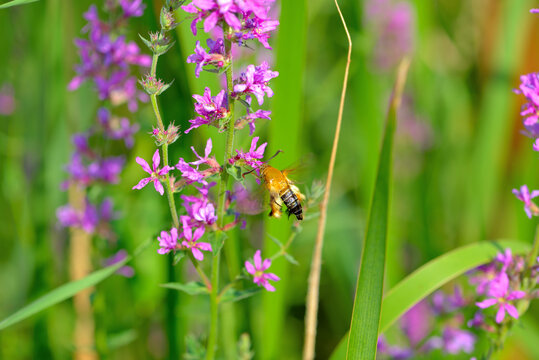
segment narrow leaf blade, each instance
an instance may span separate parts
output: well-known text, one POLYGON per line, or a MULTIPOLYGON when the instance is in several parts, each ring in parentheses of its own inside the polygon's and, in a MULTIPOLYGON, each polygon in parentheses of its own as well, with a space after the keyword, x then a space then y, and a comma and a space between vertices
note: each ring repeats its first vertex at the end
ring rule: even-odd
POLYGON ((378 169, 363 249, 354 303, 347 353, 347 359, 375 359, 381 310, 385 264, 391 180, 392 176, 393 140, 396 124, 396 114, 402 92, 409 63, 406 59, 400 65, 391 103, 389 107, 385 132, 382 144, 378 169))
POLYGON ((67 283, 53 290, 17 311, 0 322, 0 331, 27 318, 43 310, 56 304, 73 296, 80 291, 93 286, 104 280, 113 274, 130 260, 130 257, 127 258, 113 265, 94 272, 87 276, 81 279, 67 283))
POLYGON ((0 9, 8 8, 13 6, 22 5, 38 1, 39 0, 12 0, 12 1, 2 4, 0 4, 0 9))

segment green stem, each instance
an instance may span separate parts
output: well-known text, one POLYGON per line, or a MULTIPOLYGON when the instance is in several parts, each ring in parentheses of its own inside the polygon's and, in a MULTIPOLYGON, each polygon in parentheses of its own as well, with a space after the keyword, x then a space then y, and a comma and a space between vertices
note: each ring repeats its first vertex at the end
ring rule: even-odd
POLYGON ((527 262, 527 268, 529 269, 537 262, 537 258, 539 254, 539 223, 536 228, 534 240, 532 249, 528 255, 527 262))
MULTIPOLYGON (((206 355, 206 360, 213 360, 215 355, 218 329, 219 281, 220 248, 212 260, 211 286, 210 299, 210 316, 211 316, 206 355)), ((227 129, 223 167, 226 167, 228 160, 231 156, 233 147, 234 133, 234 100, 231 96, 233 89, 233 85, 232 81, 233 75, 232 59, 226 71, 227 91, 229 110, 229 119, 227 129)), ((222 230, 224 224, 226 189, 229 175, 225 168, 222 170, 218 188, 218 196, 217 213, 219 226, 222 230)), ((225 41, 224 39, 226 57, 231 59, 231 50, 232 42, 226 37, 232 31, 226 24, 224 26, 225 41)), ((217 236, 218 241, 221 241, 221 237, 217 236)))

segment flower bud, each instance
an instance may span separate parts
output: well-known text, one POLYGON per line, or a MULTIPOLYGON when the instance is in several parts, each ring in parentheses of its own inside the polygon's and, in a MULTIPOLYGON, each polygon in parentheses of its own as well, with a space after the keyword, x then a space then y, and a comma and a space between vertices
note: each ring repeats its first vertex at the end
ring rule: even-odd
POLYGON ((171 86, 172 82, 168 84, 163 83, 160 79, 157 79, 148 74, 145 78, 139 80, 139 82, 147 93, 150 95, 159 95, 171 86))
POLYGON ((150 38, 149 40, 143 37, 139 34, 140 37, 147 47, 156 55, 161 55, 165 53, 173 46, 174 42, 170 42, 170 39, 165 35, 161 33, 149 33, 150 38))
POLYGON ((160 21, 161 27, 163 31, 169 31, 173 29, 177 26, 177 23, 175 22, 174 13, 170 11, 165 7, 164 6, 161 10, 160 17, 160 21))

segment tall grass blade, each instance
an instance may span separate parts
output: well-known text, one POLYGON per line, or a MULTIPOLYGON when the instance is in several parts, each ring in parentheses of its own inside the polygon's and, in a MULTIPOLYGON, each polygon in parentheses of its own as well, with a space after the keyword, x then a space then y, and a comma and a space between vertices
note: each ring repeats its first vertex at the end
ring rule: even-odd
POLYGON ((399 66, 397 78, 388 112, 386 126, 378 168, 362 255, 359 275, 357 284, 348 343, 347 359, 375 359, 382 299, 385 263, 390 195, 390 189, 392 176, 393 140, 396 124, 396 115, 404 85, 410 60, 404 59, 399 66))

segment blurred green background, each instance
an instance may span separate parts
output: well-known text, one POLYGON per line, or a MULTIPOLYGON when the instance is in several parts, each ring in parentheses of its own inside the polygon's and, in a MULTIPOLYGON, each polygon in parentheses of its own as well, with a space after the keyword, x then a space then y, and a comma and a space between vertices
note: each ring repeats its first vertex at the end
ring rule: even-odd
MULTIPOLYGON (((537 39, 539 17, 528 12, 536 2, 519 0, 419 0, 409 3, 413 11, 413 57, 396 139, 395 177, 389 239, 386 287, 390 287, 419 265, 459 245, 486 239, 513 238, 531 242, 533 227, 510 190, 525 183, 539 189, 538 160, 522 130, 519 110, 524 98, 510 91, 519 85, 519 75, 539 70, 537 39)), ((94 120, 99 103, 90 83, 71 93, 66 89, 79 59, 73 41, 84 25, 82 16, 92 1, 45 0, 0 11, 0 88, 14 93, 14 113, 0 116, 0 319, 39 296, 68 281, 68 232, 58 227, 54 210, 67 202, 67 194, 58 188, 67 175, 63 169, 73 151, 69 135, 87 129, 94 120)), ((321 284, 317 356, 325 360, 349 327, 358 267, 386 109, 394 75, 394 67, 381 68, 373 55, 379 43, 379 33, 366 15, 364 1, 340 1, 354 44, 349 87, 328 214, 321 284)), ((282 168, 306 158, 312 159, 298 181, 304 191, 315 180, 325 180, 331 148, 348 45, 332 0, 296 0, 280 2, 280 29, 271 40, 275 68, 281 75, 271 83, 275 94, 269 103, 273 120, 257 125, 257 135, 269 143, 267 155, 280 148, 285 152, 272 161, 273 166, 282 168)), ((207 299, 178 293, 174 319, 166 318, 166 291, 158 285, 167 282, 168 257, 156 255, 157 241, 131 263, 137 273, 131 280, 115 275, 97 286, 92 296, 99 351, 103 358, 119 359, 168 358, 166 327, 172 321, 178 326, 178 351, 183 352, 187 333, 203 339, 209 314, 207 299)), ((317 220, 307 220, 290 253, 300 262, 297 266, 278 258, 270 269, 281 277, 276 293, 269 293, 223 308, 222 353, 231 355, 241 332, 251 333, 256 359, 299 359, 302 349, 306 286, 317 220)), ((115 209, 123 214, 113 225, 119 246, 129 251, 171 225, 166 202, 151 190, 130 191, 143 174, 133 159, 137 156, 149 159, 155 147, 148 133, 155 119, 148 104, 130 118, 142 125, 119 183, 102 190, 115 199, 115 209)), ((0 333, 0 359, 71 359, 74 316, 72 301, 66 301, 0 333)), ((216 94, 219 84, 211 73, 194 78, 194 65, 184 63, 196 44, 186 20, 176 29, 176 46, 159 60, 158 76, 175 84, 160 97, 165 124, 173 120, 185 129, 193 114, 191 94, 201 94, 206 85, 216 94)), ((290 222, 258 216, 250 221, 246 231, 234 231, 236 241, 228 245, 232 273, 259 247, 267 257, 277 249, 266 233, 286 242, 290 222)), ((526 317, 526 336, 514 336, 505 351, 505 358, 536 358, 539 314, 534 305, 526 317)), ((215 129, 199 128, 171 146, 171 161, 190 156, 190 145, 200 150, 211 135, 218 160, 225 140, 215 129)), ((129 38, 141 44, 137 35, 156 30, 160 1, 148 1, 144 17, 131 19, 129 38)), ((94 239, 93 261, 96 269, 109 249, 102 239, 94 239)), ((178 280, 193 278, 191 267, 183 264, 174 268, 178 280)), ((256 55, 248 50, 242 64, 273 56, 266 49, 256 55)), ((237 136, 236 147, 246 150, 251 142, 245 129, 237 136)))

